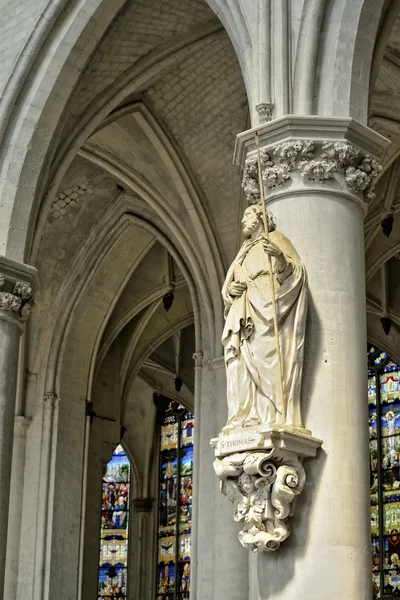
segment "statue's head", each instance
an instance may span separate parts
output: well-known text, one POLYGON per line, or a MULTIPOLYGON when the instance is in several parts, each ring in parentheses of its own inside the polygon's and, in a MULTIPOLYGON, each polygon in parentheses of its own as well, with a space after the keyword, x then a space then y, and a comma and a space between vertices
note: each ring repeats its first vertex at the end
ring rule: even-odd
POLYGON ((243 472, 239 477, 239 482, 242 489, 245 494, 247 493, 251 493, 255 491, 254 479, 250 474, 243 472))
MULTIPOLYGON (((257 204, 248 207, 245 211, 242 219, 243 233, 245 237, 249 237, 258 229, 260 229, 260 233, 262 232, 264 227, 263 222, 263 212, 261 206, 257 204)), ((268 231, 270 232, 276 230, 276 225, 273 218, 272 214, 269 212, 267 212, 268 226, 268 231)))

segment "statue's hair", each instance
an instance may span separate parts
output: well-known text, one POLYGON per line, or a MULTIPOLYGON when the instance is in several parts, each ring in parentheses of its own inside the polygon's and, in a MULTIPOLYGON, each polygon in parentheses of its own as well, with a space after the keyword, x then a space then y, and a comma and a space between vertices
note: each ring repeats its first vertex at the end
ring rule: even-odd
MULTIPOLYGON (((267 211, 268 228, 268 232, 271 232, 276 230, 276 224, 274 220, 274 218, 271 212, 267 211)), ((263 213, 262 208, 259 204, 255 204, 250 206, 256 214, 260 222, 263 223, 263 213)))

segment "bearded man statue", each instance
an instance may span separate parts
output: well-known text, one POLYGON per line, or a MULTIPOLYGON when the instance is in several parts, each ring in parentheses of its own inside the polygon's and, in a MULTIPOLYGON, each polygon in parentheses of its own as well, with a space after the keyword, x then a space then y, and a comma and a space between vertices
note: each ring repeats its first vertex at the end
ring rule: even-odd
POLYGON ((291 242, 281 233, 277 231, 272 216, 268 214, 268 237, 264 232, 262 209, 257 204, 246 208, 242 221, 243 231, 246 239, 229 269, 222 290, 226 320, 222 338, 227 379, 228 421, 223 431, 228 432, 233 429, 263 425, 283 425, 302 427, 300 401, 308 290, 306 270, 291 242), (282 364, 279 366, 274 321, 274 310, 277 318, 278 339, 282 364), (275 308, 273 301, 273 290, 269 265, 271 265, 275 291, 275 308), (283 401, 280 381, 282 372, 283 401))

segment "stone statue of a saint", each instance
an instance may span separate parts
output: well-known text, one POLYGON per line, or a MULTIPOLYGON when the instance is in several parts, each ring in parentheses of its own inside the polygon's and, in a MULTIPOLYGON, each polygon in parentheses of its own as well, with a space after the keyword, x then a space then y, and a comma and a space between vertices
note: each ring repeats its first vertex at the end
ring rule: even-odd
POLYGON ((281 233, 277 231, 272 216, 268 214, 268 237, 264 232, 262 208, 258 205, 252 205, 246 209, 242 220, 243 230, 246 239, 229 269, 222 290, 226 321, 222 337, 227 379, 228 421, 223 431, 262 424, 288 425, 302 428, 300 400, 307 303, 307 277, 305 268, 291 242, 281 233), (281 366, 279 365, 274 322, 274 310, 276 310, 278 335, 281 357, 281 366), (273 305, 272 285, 269 264, 271 264, 275 291, 275 309, 273 305), (282 372, 283 402, 280 379, 282 372))

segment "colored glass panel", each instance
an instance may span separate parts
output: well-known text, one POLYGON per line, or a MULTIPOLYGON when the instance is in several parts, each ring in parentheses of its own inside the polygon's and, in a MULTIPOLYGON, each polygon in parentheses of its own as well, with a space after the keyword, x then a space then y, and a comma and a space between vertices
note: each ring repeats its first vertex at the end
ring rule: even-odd
POLYGON ((391 404, 400 399, 400 372, 397 370, 383 373, 380 377, 381 391, 381 404, 391 404))
POLYGON ((179 431, 178 417, 174 414, 167 414, 161 427, 159 505, 158 557, 157 588, 157 599, 174 598, 175 584, 175 563, 177 504, 178 451, 179 431))
POLYGON ((387 354, 383 352, 380 352, 376 358, 374 360, 374 365, 378 366, 385 362, 387 358, 387 354))
POLYGON ((385 366, 383 367, 383 371, 385 372, 398 370, 399 368, 399 366, 395 363, 393 361, 389 360, 385 366))
POLYGON ((185 600, 190 598, 190 579, 192 500, 193 474, 193 450, 194 416, 182 405, 171 404, 161 427, 160 455, 159 516, 158 543, 157 589, 156 600, 185 600))
POLYGON ((396 597, 399 596, 400 588, 400 562, 399 558, 400 554, 400 536, 396 535, 392 535, 384 538, 384 590, 385 594, 389 594, 396 597))
POLYGON ((371 534, 373 600, 386 596, 400 597, 400 427, 400 368, 383 352, 373 347, 368 352, 370 369, 368 373, 368 393, 370 468, 371 534))
POLYGON ((369 406, 376 406, 376 378, 374 373, 370 371, 369 373, 368 382, 368 402, 369 406))
POLYGON ((373 600, 380 598, 380 562, 379 541, 378 537, 373 536, 371 545, 372 563, 372 582, 373 600))
POLYGON ((118 445, 113 454, 111 460, 108 464, 106 474, 103 479, 102 494, 102 511, 99 570, 98 599, 109 600, 116 598, 127 599, 128 536, 130 488, 130 468, 129 461, 122 446, 118 445))
POLYGON ((182 600, 190 597, 190 575, 191 543, 192 501, 193 473, 193 447, 194 425, 194 416, 190 413, 186 413, 181 421, 181 445, 180 468, 180 507, 179 514, 179 548, 178 552, 179 562, 179 588, 178 599, 182 600))

